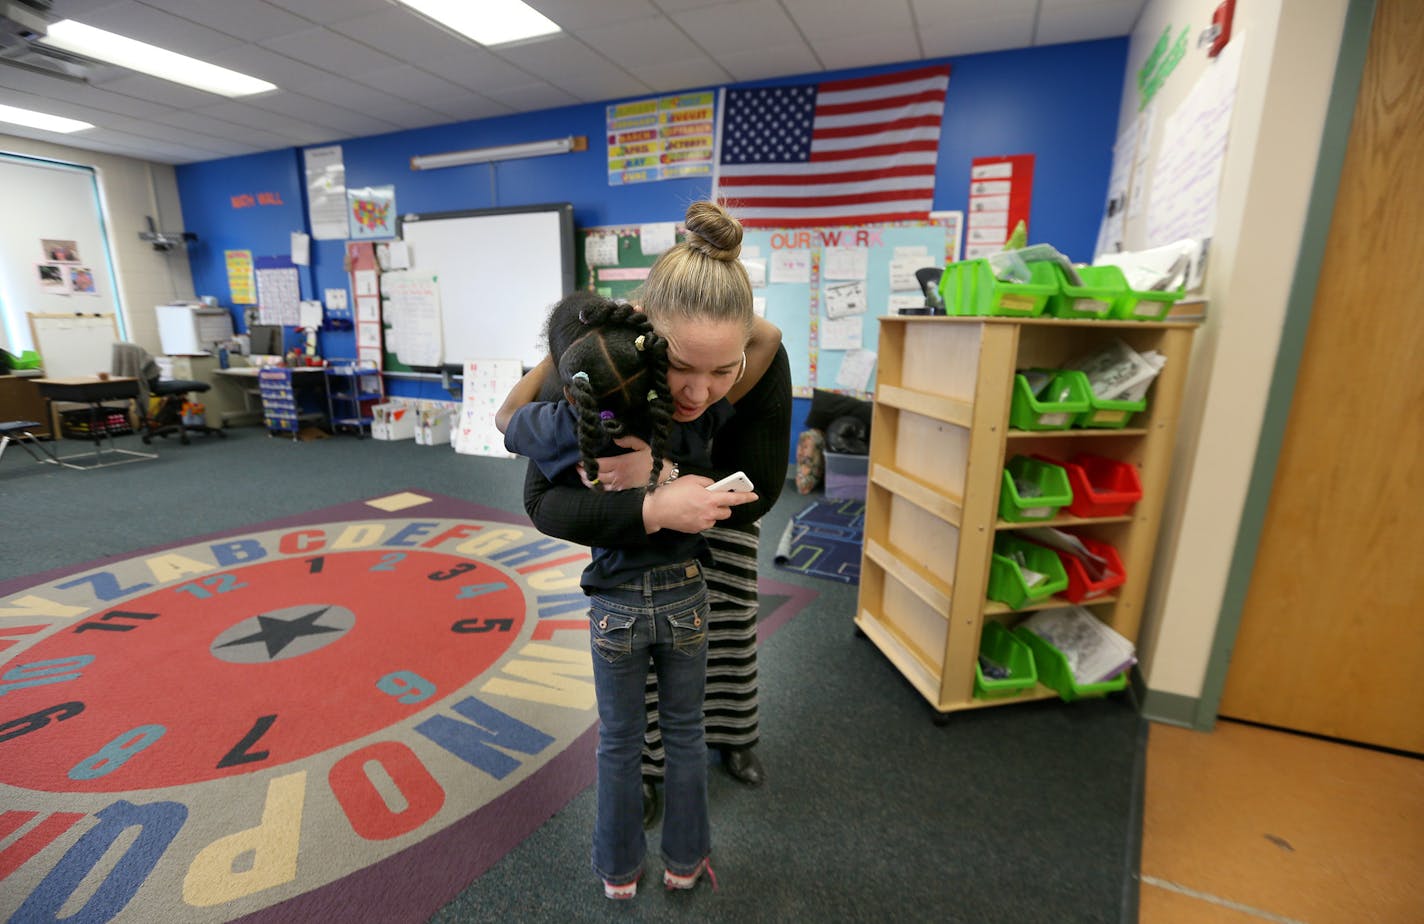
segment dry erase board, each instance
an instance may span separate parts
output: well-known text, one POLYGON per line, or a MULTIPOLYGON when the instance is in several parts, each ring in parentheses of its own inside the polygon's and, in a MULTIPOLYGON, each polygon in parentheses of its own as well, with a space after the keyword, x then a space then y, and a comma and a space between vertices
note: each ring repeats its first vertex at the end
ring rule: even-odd
MULTIPOLYGON (((544 322, 550 307, 575 288, 573 212, 571 203, 557 203, 521 207, 407 215, 400 218, 398 234, 407 244, 412 270, 436 276, 442 335, 442 364, 462 366, 469 359, 516 359, 532 367, 546 351, 541 342, 544 322)), ((405 371, 411 368, 387 353, 386 371, 405 371)))
POLYGON ((45 376, 52 378, 61 377, 92 376, 98 373, 111 371, 113 346, 119 339, 115 316, 111 314, 86 315, 50 313, 44 314, 28 313, 30 328, 36 350, 40 355, 45 376))

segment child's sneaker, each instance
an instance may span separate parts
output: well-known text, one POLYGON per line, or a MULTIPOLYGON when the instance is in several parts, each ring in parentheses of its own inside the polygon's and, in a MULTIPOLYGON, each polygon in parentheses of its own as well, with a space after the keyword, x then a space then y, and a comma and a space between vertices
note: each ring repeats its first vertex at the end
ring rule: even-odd
POLYGON ((638 882, 641 877, 641 872, 639 877, 630 882, 623 884, 614 884, 604 880, 605 895, 608 899, 619 900, 633 899, 636 895, 638 882))
POLYGON ((704 858, 691 874, 685 875, 676 874, 669 870, 665 870, 664 877, 665 887, 670 890, 689 890, 695 887, 701 876, 705 872, 715 892, 717 888, 716 874, 710 864, 710 858, 704 858))

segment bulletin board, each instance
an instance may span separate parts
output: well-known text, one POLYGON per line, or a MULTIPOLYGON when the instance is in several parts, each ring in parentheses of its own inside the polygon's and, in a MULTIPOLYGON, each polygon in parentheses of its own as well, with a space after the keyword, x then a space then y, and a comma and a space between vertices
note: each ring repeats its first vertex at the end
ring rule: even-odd
MULTIPOLYGON (((741 258, 748 267, 758 311, 779 328, 791 364, 793 395, 808 398, 816 388, 862 397, 873 395, 876 380, 873 372, 862 387, 841 387, 836 384, 849 351, 833 346, 831 323, 856 327, 861 350, 878 351, 879 317, 905 307, 923 305, 923 295, 915 281, 902 270, 916 262, 939 267, 958 258, 962 224, 961 213, 949 213, 944 217, 926 221, 885 223, 854 227, 745 230, 741 258), (847 284, 861 283, 858 307, 845 314, 847 284), (847 278, 846 263, 857 266, 848 275, 863 273, 861 279, 847 278), (901 270, 892 280, 892 265, 901 270), (794 268, 805 267, 798 276, 794 268)), ((577 236, 578 286, 616 297, 627 297, 641 284, 658 255, 642 253, 639 226, 582 228, 577 236), (596 236, 617 238, 617 264, 594 266, 588 265, 589 239, 596 236)))

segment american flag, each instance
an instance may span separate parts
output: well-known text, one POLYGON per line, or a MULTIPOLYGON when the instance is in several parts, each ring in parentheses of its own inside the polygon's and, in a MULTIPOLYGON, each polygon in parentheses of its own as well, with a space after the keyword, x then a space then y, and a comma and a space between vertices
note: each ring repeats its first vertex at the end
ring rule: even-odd
POLYGON ((727 204, 746 227, 779 227, 848 224, 925 218, 932 206, 936 165, 949 68, 942 66, 815 84, 727 91, 715 197, 727 204))

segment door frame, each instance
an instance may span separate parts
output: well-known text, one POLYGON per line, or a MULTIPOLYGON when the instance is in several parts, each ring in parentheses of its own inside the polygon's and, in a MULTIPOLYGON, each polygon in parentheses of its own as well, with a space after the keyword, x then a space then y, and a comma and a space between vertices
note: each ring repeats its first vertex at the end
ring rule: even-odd
POLYGON ((1307 336, 1371 37, 1376 0, 1349 0, 1341 42, 1300 248, 1287 300, 1283 329, 1266 403, 1264 417, 1200 696, 1195 706, 1190 727, 1209 732, 1215 724, 1267 514, 1307 336))

